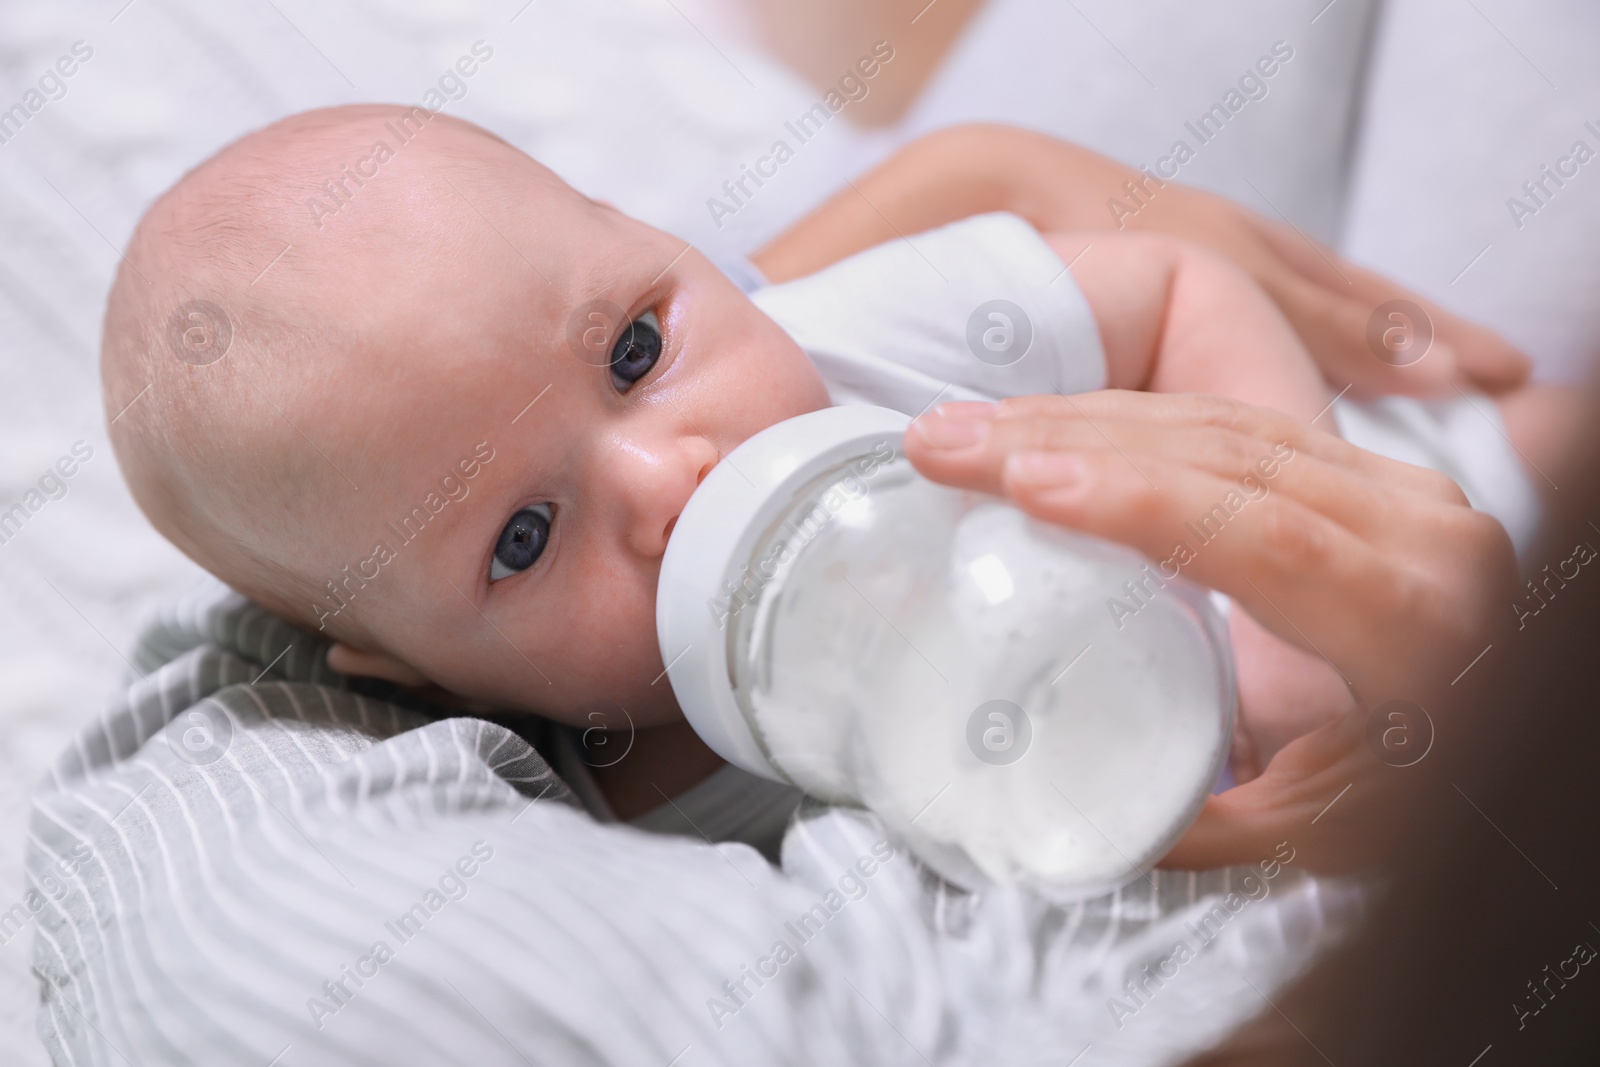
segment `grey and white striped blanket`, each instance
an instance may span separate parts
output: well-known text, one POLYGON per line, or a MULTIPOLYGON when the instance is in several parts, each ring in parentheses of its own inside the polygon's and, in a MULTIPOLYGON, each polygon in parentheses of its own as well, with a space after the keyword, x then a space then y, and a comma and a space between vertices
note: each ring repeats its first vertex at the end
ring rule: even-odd
POLYGON ((618 1064, 1170 1064, 1219 1038, 1347 924, 1359 901, 1356 890, 1303 876, 1289 863, 1195 875, 1159 873, 1105 897, 1063 910, 1008 890, 965 896, 947 890, 891 845, 868 813, 805 806, 789 826, 777 868, 747 844, 656 834, 594 819, 530 743, 503 726, 360 692, 326 667, 324 642, 221 590, 178 605, 146 629, 126 694, 57 761, 36 800, 30 828, 28 894, 0 915, 0 938, 33 934, 42 1036, 58 1064, 618 1064))

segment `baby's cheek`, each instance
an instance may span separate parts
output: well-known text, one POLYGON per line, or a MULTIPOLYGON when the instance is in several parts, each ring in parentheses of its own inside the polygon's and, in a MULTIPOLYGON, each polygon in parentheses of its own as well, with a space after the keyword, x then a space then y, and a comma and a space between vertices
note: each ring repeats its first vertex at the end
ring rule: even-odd
POLYGON ((539 589, 539 595, 498 618, 463 651, 463 661, 453 674, 488 699, 506 707, 535 713, 576 726, 592 726, 587 713, 603 705, 617 710, 606 713, 642 725, 658 724, 669 709, 675 718, 675 704, 662 665, 654 627, 654 574, 621 573, 593 560, 575 561, 571 570, 582 570, 590 580, 539 589))
POLYGON ((830 405, 823 379, 810 358, 792 338, 739 293, 734 295, 749 316, 718 349, 714 357, 710 403, 704 410, 705 417, 725 430, 732 430, 738 440, 785 419, 830 405))

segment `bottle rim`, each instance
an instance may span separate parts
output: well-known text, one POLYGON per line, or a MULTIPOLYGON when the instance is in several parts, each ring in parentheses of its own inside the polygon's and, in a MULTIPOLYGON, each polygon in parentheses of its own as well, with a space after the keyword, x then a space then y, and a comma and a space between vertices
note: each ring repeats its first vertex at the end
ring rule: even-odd
POLYGON ((805 413, 759 431, 725 455, 702 480, 676 521, 661 563, 656 602, 657 636, 665 672, 683 714, 704 742, 724 759, 747 771, 776 781, 789 782, 767 757, 736 698, 728 632, 742 602, 730 594, 744 588, 753 566, 750 556, 758 540, 792 503, 796 493, 825 471, 889 444, 895 458, 903 455, 902 440, 911 416, 891 409, 867 405, 843 405, 805 413))

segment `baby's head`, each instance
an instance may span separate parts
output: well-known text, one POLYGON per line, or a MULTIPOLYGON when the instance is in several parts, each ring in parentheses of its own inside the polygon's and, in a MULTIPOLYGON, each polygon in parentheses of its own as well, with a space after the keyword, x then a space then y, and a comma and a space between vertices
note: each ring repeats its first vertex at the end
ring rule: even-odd
POLYGON ((575 191, 528 156, 475 126, 418 109, 361 105, 299 115, 240 140, 183 178, 142 219, 111 292, 103 343, 104 397, 114 448, 137 501, 156 527, 210 572, 287 618, 332 636, 334 667, 411 684, 433 683, 469 701, 577 722, 597 701, 621 705, 641 727, 678 718, 654 635, 655 586, 666 539, 691 492, 722 455, 761 428, 828 403, 820 378, 800 349, 694 249, 575 191))

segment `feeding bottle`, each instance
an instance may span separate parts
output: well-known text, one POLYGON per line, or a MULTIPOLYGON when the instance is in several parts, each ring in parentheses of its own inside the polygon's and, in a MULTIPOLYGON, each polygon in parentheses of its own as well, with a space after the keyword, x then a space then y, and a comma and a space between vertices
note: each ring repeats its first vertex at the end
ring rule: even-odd
POLYGON ((716 753, 746 771, 795 785, 822 801, 865 807, 941 877, 969 889, 990 882, 1024 886, 1060 902, 1105 892, 1151 868, 1193 821, 1226 761, 1235 710, 1234 678, 1224 622, 1205 592, 1121 546, 1039 522, 998 498, 936 484, 916 472, 901 450, 908 416, 876 406, 838 406, 801 415, 763 430, 726 455, 697 488, 675 525, 662 563, 657 600, 658 638, 674 692, 690 724, 716 753))

